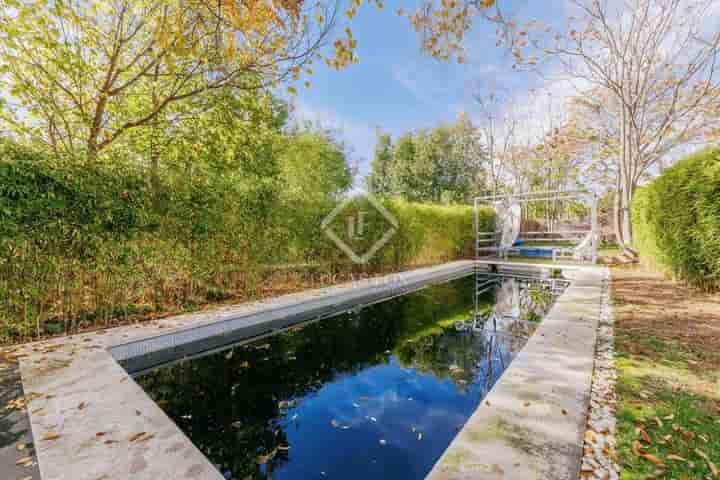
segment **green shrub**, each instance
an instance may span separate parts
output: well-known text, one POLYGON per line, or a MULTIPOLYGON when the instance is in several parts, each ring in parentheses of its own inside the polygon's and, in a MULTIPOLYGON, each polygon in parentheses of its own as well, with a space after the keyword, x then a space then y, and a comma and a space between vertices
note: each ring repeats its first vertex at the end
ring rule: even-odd
MULTIPOLYGON (((192 175, 164 175, 152 186, 141 167, 130 162, 100 162, 90 165, 50 159, 41 153, 9 143, 0 143, 0 343, 30 339, 50 334, 69 333, 93 326, 108 326, 133 319, 193 309, 202 304, 219 301, 239 301, 257 296, 280 268, 304 263, 314 273, 359 272, 369 274, 472 256, 473 232, 471 207, 415 204, 392 199, 381 200, 398 221, 397 234, 364 265, 356 265, 322 233, 321 222, 340 200, 338 196, 347 183, 343 174, 338 175, 339 190, 327 189, 327 195, 319 197, 285 192, 281 169, 273 166, 271 159, 217 175, 195 169, 192 175), (159 211, 154 199, 165 199, 159 211)), ((353 246, 360 253, 388 229, 364 196, 353 199, 350 206, 369 212, 363 239, 353 246)), ((342 235, 346 228, 345 218, 338 217, 337 232, 342 235)), ((490 214, 483 211, 482 222, 490 222, 490 214)), ((307 182, 316 184, 317 176, 309 176, 307 182)))
POLYGON ((632 213, 635 241, 643 262, 667 272, 677 278, 707 289, 720 288, 720 148, 702 150, 682 160, 636 193, 632 207, 632 213))

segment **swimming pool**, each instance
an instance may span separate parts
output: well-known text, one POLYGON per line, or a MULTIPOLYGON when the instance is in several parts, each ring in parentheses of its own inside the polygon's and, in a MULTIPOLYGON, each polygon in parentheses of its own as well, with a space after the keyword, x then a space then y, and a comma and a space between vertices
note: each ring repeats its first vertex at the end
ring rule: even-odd
POLYGON ((514 277, 482 274, 432 286, 410 294, 355 309, 321 320, 307 322, 285 331, 209 354, 145 372, 136 380, 228 479, 265 478, 419 479, 425 476, 525 343, 566 283, 529 276, 514 277))

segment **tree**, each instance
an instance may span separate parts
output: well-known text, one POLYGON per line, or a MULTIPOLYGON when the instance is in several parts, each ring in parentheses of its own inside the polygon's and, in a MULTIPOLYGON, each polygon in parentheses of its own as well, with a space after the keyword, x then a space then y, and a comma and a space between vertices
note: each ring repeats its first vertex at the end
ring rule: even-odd
MULTIPOLYGON (((173 104, 211 91, 223 89, 256 89, 307 73, 314 56, 324 44, 336 17, 336 5, 318 3, 308 7, 302 0, 241 2, 233 0, 220 2, 173 0, 153 1, 139 0, 56 2, 20 0, 0 0, 0 77, 8 87, 13 109, 3 116, 19 133, 44 142, 57 153, 84 154, 91 159, 129 131, 157 123, 173 104)), ((337 68, 354 61, 354 41, 348 31, 348 39, 335 41, 335 56, 326 60, 337 68)))
POLYGON ((639 181, 666 155, 679 146, 709 134, 708 117, 716 114, 720 91, 717 84, 716 70, 720 40, 720 32, 710 21, 719 6, 717 0, 633 0, 618 4, 604 0, 571 0, 573 13, 565 30, 559 31, 534 20, 522 22, 509 18, 494 1, 467 0, 458 2, 444 2, 438 7, 429 4, 415 15, 414 25, 425 37, 424 47, 433 55, 443 57, 462 56, 462 42, 474 16, 479 14, 498 24, 498 45, 508 48, 515 58, 516 66, 535 68, 539 65, 559 66, 562 72, 594 93, 601 93, 609 103, 610 109, 616 117, 616 203, 614 226, 619 244, 632 256, 632 233, 629 207, 639 181), (487 10, 494 5, 493 13, 487 10))
POLYGON ((433 129, 406 133, 400 136, 393 147, 389 136, 383 134, 379 136, 371 172, 368 178, 368 184, 375 189, 382 181, 383 195, 398 195, 412 201, 424 201, 448 203, 453 202, 469 202, 479 191, 479 187, 483 177, 483 165, 485 161, 485 152, 481 142, 479 132, 467 115, 462 114, 453 124, 441 125, 433 129))
POLYGON ((575 4, 581 15, 569 33, 545 48, 546 55, 558 60, 565 72, 607 94, 607 110, 616 115, 618 145, 614 226, 619 244, 631 253, 632 237, 630 205, 640 179, 667 154, 680 145, 703 136, 706 132, 707 114, 717 105, 720 95, 715 72, 720 44, 720 31, 707 29, 706 14, 718 2, 703 0, 633 0, 624 9, 613 11, 606 2, 575 0, 575 4))
POLYGON ((486 190, 491 194, 497 194, 502 187, 515 162, 515 147, 518 140, 516 136, 519 120, 511 111, 501 111, 502 106, 508 101, 495 91, 485 95, 478 94, 474 97, 480 109, 481 122, 479 128, 483 141, 487 149, 487 160, 484 165, 486 174, 485 183, 486 190))
POLYGON ((377 138, 373 161, 371 167, 371 172, 367 180, 368 188, 371 193, 384 196, 389 195, 392 190, 392 184, 391 171, 393 160, 393 148, 391 136, 378 129, 377 134, 377 138))

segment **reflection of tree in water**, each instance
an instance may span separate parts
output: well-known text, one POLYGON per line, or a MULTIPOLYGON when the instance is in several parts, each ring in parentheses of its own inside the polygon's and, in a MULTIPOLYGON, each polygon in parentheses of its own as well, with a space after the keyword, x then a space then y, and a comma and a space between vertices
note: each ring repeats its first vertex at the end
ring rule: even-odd
POLYGON ((138 379, 139 383, 206 455, 217 465, 221 472, 234 478, 271 478, 273 472, 288 460, 286 426, 293 421, 285 414, 295 403, 341 374, 350 374, 387 361, 392 350, 419 369, 441 376, 451 375, 456 381, 468 381, 468 376, 452 373, 450 365, 474 365, 478 363, 477 341, 451 328, 456 319, 470 316, 474 278, 467 278, 449 284, 439 285, 417 293, 367 307, 363 310, 310 324, 256 342, 202 358, 155 370, 138 379))

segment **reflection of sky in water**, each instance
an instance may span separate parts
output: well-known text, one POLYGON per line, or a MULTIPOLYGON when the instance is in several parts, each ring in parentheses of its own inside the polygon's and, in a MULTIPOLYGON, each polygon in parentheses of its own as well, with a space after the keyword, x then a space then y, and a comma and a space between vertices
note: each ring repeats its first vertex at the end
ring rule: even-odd
MULTIPOLYGON (((527 335, 512 337, 510 322, 495 329, 486 324, 484 329, 472 329, 475 278, 469 278, 438 286, 316 323, 248 345, 154 371, 137 380, 228 478, 324 479, 418 479, 424 477, 527 339, 527 335)), ((491 292, 478 302, 489 313, 501 293, 491 292)), ((520 319, 514 324, 529 324, 520 319)))
MULTIPOLYGON (((332 382, 324 385, 318 392, 305 398, 294 408, 287 410, 283 416, 292 461, 274 472, 276 478, 312 478, 320 472, 331 478, 423 478, 477 405, 488 389, 487 373, 494 381, 501 371, 499 366, 502 361, 510 363, 510 352, 501 350, 492 360, 495 371, 491 372, 485 357, 468 369, 476 374, 471 383, 458 385, 455 380, 461 373, 440 378, 432 374, 419 373, 411 368, 403 368, 396 357, 391 356, 387 363, 368 368, 353 375, 344 375, 332 382)), ((482 344, 484 335, 464 333, 482 344)))

